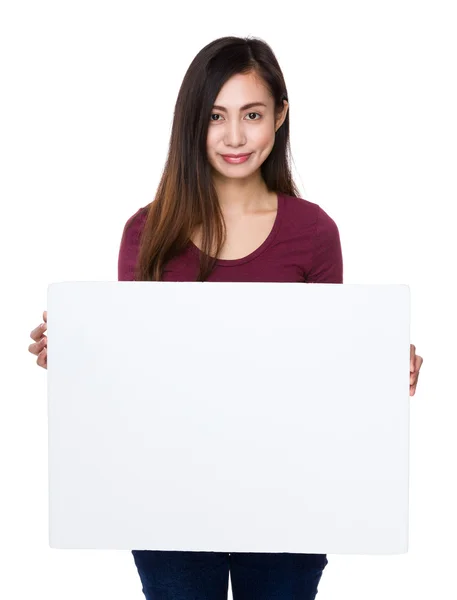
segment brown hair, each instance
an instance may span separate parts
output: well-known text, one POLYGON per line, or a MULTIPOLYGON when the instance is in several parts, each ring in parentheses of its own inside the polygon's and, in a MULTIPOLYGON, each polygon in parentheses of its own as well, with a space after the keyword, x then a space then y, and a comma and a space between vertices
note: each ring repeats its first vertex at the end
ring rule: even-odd
MULTIPOLYGON (((276 111, 283 109, 283 99, 289 100, 283 75, 272 49, 262 40, 248 37, 244 38, 228 36, 220 38, 208 44, 194 58, 185 75, 177 97, 167 158, 155 198, 148 206, 148 213, 140 239, 140 245, 134 279, 142 281, 157 281, 161 279, 164 264, 183 250, 189 242, 196 226, 201 226, 202 250, 196 281, 204 281, 212 271, 217 257, 225 241, 226 229, 211 175, 210 163, 207 159, 206 142, 212 107, 221 88, 227 80, 236 74, 256 73, 264 81, 274 98, 276 111), (215 257, 211 256, 211 249, 216 248, 215 257)), ((276 133, 274 146, 270 154, 261 166, 261 173, 269 191, 299 197, 299 192, 292 178, 289 160, 290 153, 289 132, 289 109, 282 125, 276 133)))

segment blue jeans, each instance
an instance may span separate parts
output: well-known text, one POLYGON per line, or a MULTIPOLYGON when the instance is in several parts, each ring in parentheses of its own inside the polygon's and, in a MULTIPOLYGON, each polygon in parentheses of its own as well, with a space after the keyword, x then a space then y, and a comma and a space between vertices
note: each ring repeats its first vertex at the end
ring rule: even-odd
POLYGON ((314 600, 318 592, 318 584, 328 560, 326 554, 262 553, 241 553, 131 550, 142 584, 142 589, 146 600, 228 600, 228 581, 230 573, 233 600, 314 600))

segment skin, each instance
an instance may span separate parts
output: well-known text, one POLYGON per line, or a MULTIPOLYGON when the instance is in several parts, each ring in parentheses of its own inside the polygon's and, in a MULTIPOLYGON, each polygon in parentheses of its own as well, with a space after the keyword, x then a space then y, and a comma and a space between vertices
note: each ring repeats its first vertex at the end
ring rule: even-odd
POLYGON ((29 345, 28 350, 30 352, 38 357, 36 363, 41 367, 47 369, 47 335, 44 335, 44 333, 47 329, 47 311, 43 311, 43 323, 34 328, 30 334, 30 336, 35 342, 29 345))
MULTIPOLYGON (((275 115, 273 98, 263 81, 254 73, 233 75, 222 87, 215 101, 209 124, 207 139, 207 155, 212 168, 213 179, 223 214, 229 231, 235 232, 233 245, 248 232, 251 239, 256 232, 261 238, 264 231, 268 231, 277 209, 277 195, 269 191, 261 176, 260 167, 270 153, 274 145, 276 132, 284 122, 288 109, 288 103, 284 99, 282 111, 275 115), (238 154, 248 152, 254 153, 244 164, 230 164, 224 161, 221 154, 238 154), (262 102, 265 106, 258 105, 242 110, 242 106, 254 102, 262 102)), ((37 356, 37 364, 47 370, 47 311, 43 311, 43 323, 35 328, 30 335, 34 343, 29 345, 28 351, 37 356)), ((420 369, 424 359, 416 353, 416 346, 410 344, 410 396, 415 395, 420 369)), ((195 234, 195 243, 199 245, 199 234, 198 229, 195 234)), ((246 247, 241 253, 249 253, 246 247)))
POLYGON ((416 390, 419 374, 419 372, 423 362, 423 358, 416 354, 416 348, 412 343, 410 346, 410 396, 414 395, 416 390))
MULTIPOLYGON (((254 73, 236 75, 229 79, 221 89, 215 101, 207 135, 207 149, 208 159, 212 167, 213 179, 227 226, 237 232, 237 237, 241 236, 243 230, 254 230, 248 219, 259 214, 270 215, 276 211, 276 194, 269 193, 261 176, 260 167, 272 150, 275 140, 275 134, 286 118, 288 107, 287 101, 283 101, 283 110, 279 115, 275 115, 273 98, 260 78, 254 73), (245 163, 234 165, 225 162, 220 154, 238 154, 252 151, 254 153, 245 163), (267 106, 254 106, 241 111, 242 106, 253 102, 262 102, 267 106), (225 107, 225 111, 215 107, 225 107), (248 223, 245 227, 241 223, 248 223)), ((410 396, 415 395, 420 369, 424 359, 416 354, 416 346, 410 343, 410 396)), ((199 235, 197 231, 196 238, 198 246, 199 235)))
POLYGON ((233 75, 224 85, 216 98, 210 120, 207 138, 207 155, 212 168, 213 179, 223 214, 227 220, 234 219, 263 210, 276 209, 276 195, 269 191, 261 176, 260 167, 270 153, 274 145, 276 132, 281 126, 286 118, 288 107, 287 101, 283 101, 283 108, 279 115, 275 115, 274 100, 264 83, 254 73, 233 75), (224 161, 221 154, 239 154, 249 152, 254 154, 243 164, 230 164, 224 161), (261 102, 267 106, 255 106, 242 110, 242 106, 254 102, 261 102), (216 107, 225 107, 225 111, 216 107))
MULTIPOLYGON (((31 332, 30 337, 35 341, 27 347, 30 352, 38 357, 36 363, 47 370, 47 337, 44 333, 47 329, 47 311, 43 311, 43 318, 44 322, 38 326, 31 332)), ((410 396, 414 395, 416 390, 419 374, 419 372, 423 362, 423 358, 415 353, 416 348, 412 343, 410 346, 410 396)))

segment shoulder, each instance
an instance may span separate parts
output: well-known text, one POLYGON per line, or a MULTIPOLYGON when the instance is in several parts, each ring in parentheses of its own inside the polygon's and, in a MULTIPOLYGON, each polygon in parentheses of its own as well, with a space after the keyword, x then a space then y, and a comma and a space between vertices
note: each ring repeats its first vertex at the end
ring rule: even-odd
POLYGON ((133 246, 137 246, 147 218, 150 205, 139 208, 135 213, 128 218, 124 225, 121 238, 121 248, 124 250, 133 246))
POLYGON ((288 222, 293 223, 298 227, 309 227, 313 228, 316 234, 322 231, 337 233, 338 229, 336 223, 329 213, 324 210, 320 205, 300 197, 291 196, 283 194, 288 222))
POLYGON ((297 246, 296 240, 301 240, 304 248, 308 251, 307 254, 311 257, 306 270, 306 281, 318 283, 343 283, 343 262, 340 235, 338 227, 334 219, 319 205, 299 197, 285 196, 285 226, 288 230, 287 234, 297 246))
POLYGON ((123 238, 127 236, 132 237, 132 234, 139 234, 143 228, 145 222, 148 214, 149 206, 151 205, 147 205, 147 206, 139 208, 135 213, 128 218, 124 225, 123 232, 123 238))
POLYGON ((140 237, 147 217, 149 205, 141 208, 128 218, 124 226, 119 250, 118 261, 118 277, 119 281, 125 281, 134 280, 136 262, 138 257, 140 237))

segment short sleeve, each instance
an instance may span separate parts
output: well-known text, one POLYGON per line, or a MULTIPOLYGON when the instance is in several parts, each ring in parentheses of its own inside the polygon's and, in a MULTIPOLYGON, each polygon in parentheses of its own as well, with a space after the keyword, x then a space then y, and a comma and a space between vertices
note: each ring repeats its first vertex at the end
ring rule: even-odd
POLYGON ((318 209, 314 239, 313 256, 311 267, 308 273, 306 283, 343 283, 343 262, 341 245, 339 231, 335 222, 320 206, 318 209))
POLYGON ((118 281, 135 281, 135 269, 139 251, 139 244, 142 228, 144 224, 144 206, 128 219, 124 227, 119 250, 118 261, 118 281))

